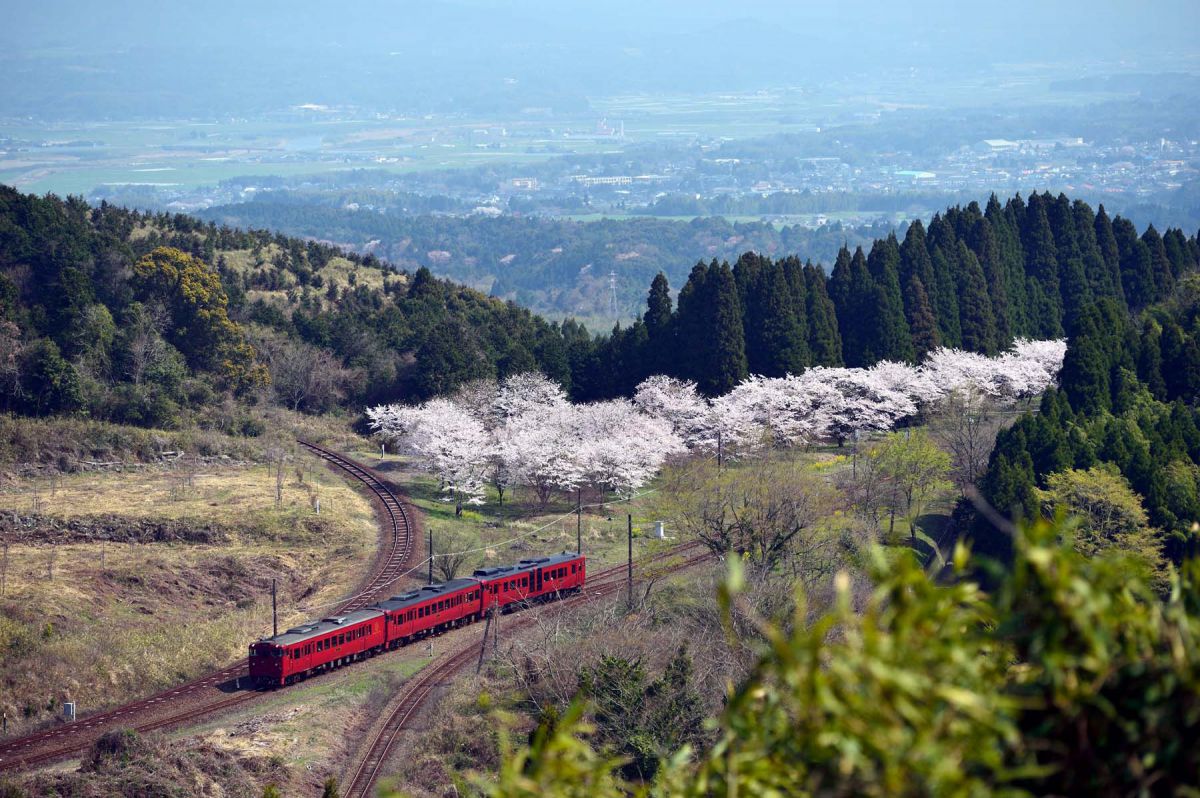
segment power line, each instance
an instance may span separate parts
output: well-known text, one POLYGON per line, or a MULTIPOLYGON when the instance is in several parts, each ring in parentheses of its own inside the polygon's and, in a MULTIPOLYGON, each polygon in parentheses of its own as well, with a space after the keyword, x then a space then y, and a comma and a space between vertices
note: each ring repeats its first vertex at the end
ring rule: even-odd
MULTIPOLYGON (((577 509, 573 509, 530 531, 503 541, 496 542, 483 546, 456 552, 439 554, 435 556, 457 556, 482 552, 498 547, 510 544, 531 536, 559 523, 582 509, 589 509, 603 507, 627 501, 657 492, 657 489, 648 489, 625 498, 583 505, 578 505, 577 509)), ((426 558, 415 564, 408 570, 379 585, 375 590, 381 590, 399 580, 407 577, 431 565, 431 558, 426 558)), ((344 599, 316 605, 305 605, 297 607, 294 610, 307 612, 339 605, 351 600, 365 596, 365 592, 344 599)))

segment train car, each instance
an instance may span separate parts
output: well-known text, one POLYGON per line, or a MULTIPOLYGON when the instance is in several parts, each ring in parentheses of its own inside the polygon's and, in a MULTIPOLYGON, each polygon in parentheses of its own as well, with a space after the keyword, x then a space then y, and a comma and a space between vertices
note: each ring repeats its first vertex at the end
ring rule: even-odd
POLYGON ((550 600, 582 589, 586 578, 586 560, 581 554, 565 554, 521 560, 517 565, 477 569, 471 577, 433 584, 395 596, 368 608, 305 624, 249 646, 249 674, 257 685, 276 687, 407 643, 415 639, 476 621, 494 608, 506 612, 531 603, 550 600))
POLYGON ((290 629, 281 634, 258 641, 250 646, 249 673, 252 680, 260 686, 279 686, 289 684, 314 673, 343 665, 384 650, 386 645, 386 623, 383 612, 369 608, 327 618, 290 629))
POLYGON ((499 566, 475 570, 473 576, 481 582, 484 592, 483 613, 495 605, 505 611, 510 611, 522 605, 554 598, 566 593, 575 592, 582 588, 586 578, 586 558, 581 554, 562 553, 564 554, 521 560, 516 566, 499 566))
POLYGON ((374 606, 385 614, 388 622, 387 645, 393 649, 414 639, 478 620, 481 614, 482 589, 477 579, 464 578, 424 586, 419 589, 395 596, 374 606))

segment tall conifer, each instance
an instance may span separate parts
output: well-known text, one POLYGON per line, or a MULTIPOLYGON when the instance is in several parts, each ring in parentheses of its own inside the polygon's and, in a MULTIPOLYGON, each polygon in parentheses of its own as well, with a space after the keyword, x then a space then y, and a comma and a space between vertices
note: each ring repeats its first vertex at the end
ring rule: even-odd
POLYGON ((1030 306, 1029 313, 1032 326, 1031 333, 1040 338, 1054 338, 1063 335, 1062 317, 1063 313, 1058 274, 1058 264, 1054 238, 1049 222, 1044 199, 1036 193, 1031 194, 1026 212, 1022 238, 1025 254, 1030 306))
POLYGON ((841 343, 835 309, 827 291, 825 275, 816 267, 809 263, 804 266, 809 334, 809 346, 813 365, 824 366, 839 366, 843 364, 841 343))
POLYGON ((997 338, 995 322, 982 268, 974 254, 961 240, 958 244, 958 261, 962 276, 959 299, 960 323, 962 339, 962 347, 971 351, 992 355, 997 351, 997 338))
POLYGON ((1097 291, 1098 296, 1110 295, 1117 299, 1123 305, 1127 303, 1121 279, 1120 253, 1113 231, 1112 223, 1105 210, 1104 206, 1100 205, 1094 219, 1095 239, 1106 274, 1102 284, 1112 286, 1111 291, 1097 291))
POLYGON ((721 263, 718 267, 714 262, 709 271, 708 281, 711 287, 712 305, 712 327, 713 361, 700 386, 712 396, 727 393, 748 376, 742 315, 735 279, 727 263, 721 263))
POLYGON ((919 277, 915 274, 911 274, 908 279, 905 294, 905 305, 908 310, 907 319, 910 329, 916 358, 919 362, 924 356, 942 345, 927 293, 919 277))
POLYGON ((1154 302, 1164 299, 1170 295, 1174 288, 1174 276, 1162 238, 1152 224, 1147 227, 1141 238, 1149 253, 1151 270, 1154 284, 1154 302))
POLYGON ((910 330, 904 312, 904 302, 899 280, 900 248, 894 234, 889 234, 888 238, 876 241, 867 259, 867 268, 874 286, 870 312, 875 318, 875 342, 871 349, 874 360, 913 361, 915 356, 910 330))

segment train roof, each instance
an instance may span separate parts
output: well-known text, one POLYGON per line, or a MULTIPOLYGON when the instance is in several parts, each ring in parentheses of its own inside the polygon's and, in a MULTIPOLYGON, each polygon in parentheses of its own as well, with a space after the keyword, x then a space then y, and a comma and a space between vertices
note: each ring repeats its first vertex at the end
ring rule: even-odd
POLYGON ((379 610, 374 608, 367 608, 329 617, 299 625, 273 637, 265 638, 260 641, 285 646, 305 641, 372 618, 379 617, 379 610))
POLYGON ((459 578, 448 582, 431 584, 397 595, 372 606, 390 612, 419 604, 442 595, 450 594, 466 588, 478 585, 478 580, 470 578, 459 578))
POLYGON ((583 558, 581 554, 566 552, 559 554, 543 557, 523 559, 516 565, 500 566, 478 569, 473 572, 473 577, 481 579, 490 579, 501 578, 507 575, 526 572, 538 568, 557 565, 583 558))

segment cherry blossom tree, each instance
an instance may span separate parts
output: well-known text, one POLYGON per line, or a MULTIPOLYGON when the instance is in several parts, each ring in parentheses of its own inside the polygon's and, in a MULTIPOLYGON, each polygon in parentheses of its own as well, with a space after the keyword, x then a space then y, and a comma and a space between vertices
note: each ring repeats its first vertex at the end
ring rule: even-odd
POLYGON ((444 491, 452 495, 456 502, 456 513, 461 513, 464 500, 474 503, 483 501, 485 476, 492 438, 479 419, 454 402, 446 399, 435 399, 415 407, 387 406, 368 411, 368 417, 373 428, 384 438, 396 441, 406 450, 414 454, 422 467, 439 477, 444 491))
POLYGON ((811 393, 822 392, 819 400, 815 402, 819 436, 835 440, 840 445, 856 433, 889 430, 899 421, 917 413, 916 402, 907 394, 890 386, 885 380, 865 369, 831 368, 814 368, 805 372, 801 379, 811 393))
POLYGON ((629 496, 656 475, 669 456, 685 451, 686 446, 667 421, 640 412, 634 404, 623 399, 578 406, 575 410, 575 431, 578 443, 579 462, 589 482, 598 487, 629 496))
POLYGON ((685 444, 692 448, 701 440, 707 438, 713 423, 712 417, 713 409, 707 400, 697 392, 696 383, 657 374, 645 380, 637 388, 632 402, 646 415, 666 421, 685 444))
POLYGON ((568 398, 560 385, 537 372, 526 372, 506 378, 499 386, 492 404, 493 412, 499 421, 519 416, 529 412, 546 408, 564 406, 568 404, 568 398))
POLYGON ((571 492, 584 484, 586 473, 579 454, 576 432, 575 410, 571 405, 545 407, 518 415, 508 421, 500 455, 515 482, 532 488, 543 508, 556 490, 571 492))
MULTIPOLYGON (((920 410, 943 413, 948 397, 969 397, 969 409, 982 400, 1013 401, 1039 394, 1055 381, 1065 355, 1066 342, 1017 340, 1012 350, 993 358, 945 347, 931 352, 920 366, 884 361, 866 369, 820 367, 780 378, 750 377, 723 396, 710 401, 698 394, 695 383, 664 376, 651 377, 639 385, 632 401, 619 400, 572 406, 561 386, 535 372, 514 375, 500 383, 485 380, 467 383, 450 399, 436 399, 416 407, 385 405, 366 411, 372 427, 381 436, 401 443, 460 500, 481 501, 485 484, 494 485, 502 502, 505 489, 514 483, 529 486, 544 507, 556 491, 570 492, 588 485, 629 495, 648 482, 671 455, 688 450, 722 457, 752 453, 766 447, 803 445, 827 439, 841 444, 860 433, 888 431, 920 410)), ((972 457, 962 457, 967 472, 978 468, 972 457)))

